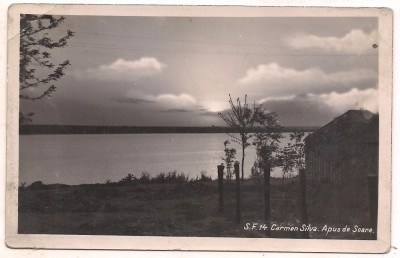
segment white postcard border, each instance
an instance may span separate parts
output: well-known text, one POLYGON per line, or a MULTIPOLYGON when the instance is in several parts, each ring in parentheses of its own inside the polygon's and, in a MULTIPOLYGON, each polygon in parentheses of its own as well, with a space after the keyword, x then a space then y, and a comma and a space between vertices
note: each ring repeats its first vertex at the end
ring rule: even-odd
POLYGON ((378 253, 390 251, 391 201, 391 141, 392 93, 392 10, 385 8, 365 8, 269 7, 220 6, 171 6, 71 5, 49 5, 35 4, 21 5, 10 6, 9 13, 8 36, 8 72, 7 113, 7 156, 6 209, 6 243, 9 247, 20 248, 77 249, 118 249, 141 250, 191 250, 236 251, 275 251, 298 252, 345 252, 378 253), (19 45, 19 13, 66 15, 149 16, 239 17, 379 17, 379 112, 380 116, 379 161, 378 228, 377 240, 322 240, 314 239, 306 240, 265 238, 261 239, 251 238, 168 237, 132 236, 105 236, 17 234, 18 216, 18 141, 19 135, 18 130, 19 94, 18 79, 19 45))

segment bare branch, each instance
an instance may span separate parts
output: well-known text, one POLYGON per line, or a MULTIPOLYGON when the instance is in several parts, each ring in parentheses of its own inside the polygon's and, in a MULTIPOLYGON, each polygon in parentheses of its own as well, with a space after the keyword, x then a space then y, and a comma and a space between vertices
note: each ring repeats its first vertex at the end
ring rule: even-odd
POLYGON ((43 49, 47 49, 62 48, 66 46, 68 41, 74 34, 72 31, 68 30, 64 36, 55 40, 49 37, 49 34, 44 32, 57 28, 66 19, 63 17, 56 18, 51 15, 36 15, 22 14, 20 20, 20 73, 19 77, 20 84, 20 98, 25 99, 36 100, 41 99, 46 96, 50 96, 56 89, 54 85, 52 85, 46 88, 37 96, 32 96, 22 93, 21 91, 30 88, 36 88, 58 80, 65 75, 65 69, 70 65, 70 61, 66 60, 57 65, 50 62, 51 54, 43 49), (40 65, 39 66, 51 70, 50 73, 44 76, 35 69, 30 67, 33 61, 40 65))

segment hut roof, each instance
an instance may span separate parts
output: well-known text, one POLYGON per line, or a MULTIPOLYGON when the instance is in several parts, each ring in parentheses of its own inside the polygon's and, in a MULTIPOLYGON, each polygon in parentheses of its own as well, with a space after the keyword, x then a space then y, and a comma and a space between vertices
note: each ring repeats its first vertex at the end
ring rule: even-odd
POLYGON ((309 144, 313 144, 334 142, 336 143, 341 142, 348 143, 357 142, 357 143, 361 142, 378 143, 379 137, 379 116, 367 110, 349 110, 343 114, 306 137, 305 141, 309 144))

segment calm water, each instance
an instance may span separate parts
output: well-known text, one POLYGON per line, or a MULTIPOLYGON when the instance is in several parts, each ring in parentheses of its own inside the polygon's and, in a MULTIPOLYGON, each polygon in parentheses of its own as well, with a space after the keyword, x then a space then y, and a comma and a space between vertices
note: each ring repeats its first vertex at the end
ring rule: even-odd
MULTIPOLYGON (((102 183, 109 179, 113 181, 118 181, 129 173, 139 176, 143 170, 152 175, 175 170, 186 173, 191 177, 196 177, 203 169, 215 179, 217 175, 217 165, 221 164, 224 146, 223 142, 230 138, 225 134, 125 134, 117 135, 28 135, 20 136, 20 181, 28 184, 39 180, 45 183, 62 183, 69 184, 92 183, 102 183)), ((245 171, 245 176, 248 176, 256 156, 254 146, 246 148, 245 171)), ((237 149, 237 159, 241 162, 241 152, 239 144, 231 144, 230 146, 237 149)), ((272 176, 281 176, 281 172, 278 168, 272 172, 272 176)), ((286 146, 288 134, 284 134, 285 138, 280 141, 286 146)))

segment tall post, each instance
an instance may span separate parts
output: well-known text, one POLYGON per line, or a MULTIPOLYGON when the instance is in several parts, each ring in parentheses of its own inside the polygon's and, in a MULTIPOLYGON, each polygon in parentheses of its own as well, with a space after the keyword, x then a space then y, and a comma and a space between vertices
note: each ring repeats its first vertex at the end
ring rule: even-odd
MULTIPOLYGON (((301 216, 301 220, 302 224, 304 224, 308 226, 308 210, 307 206, 306 187, 306 174, 305 169, 300 169, 299 172, 300 180, 300 184, 301 204, 301 211, 302 215, 301 216)), ((303 231, 302 237, 306 239, 309 239, 309 232, 307 231, 303 231)))
POLYGON ((234 165, 234 168, 236 180, 236 220, 237 224, 240 224, 241 222, 241 208, 240 191, 240 183, 239 166, 239 162, 236 161, 234 165))
POLYGON ((223 190, 223 176, 224 166, 222 163, 221 165, 217 166, 218 170, 218 182, 219 200, 219 210, 220 212, 224 212, 224 207, 223 190))
POLYGON ((373 228, 374 232, 373 237, 375 239, 377 239, 377 220, 378 200, 378 176, 376 175, 368 175, 367 178, 368 178, 369 198, 369 204, 370 214, 371 224, 373 228))
POLYGON ((269 236, 271 236, 270 225, 271 227, 271 222, 270 203, 270 179, 271 167, 269 163, 264 166, 264 197, 265 213, 264 215, 265 221, 267 225, 266 235, 269 236))

